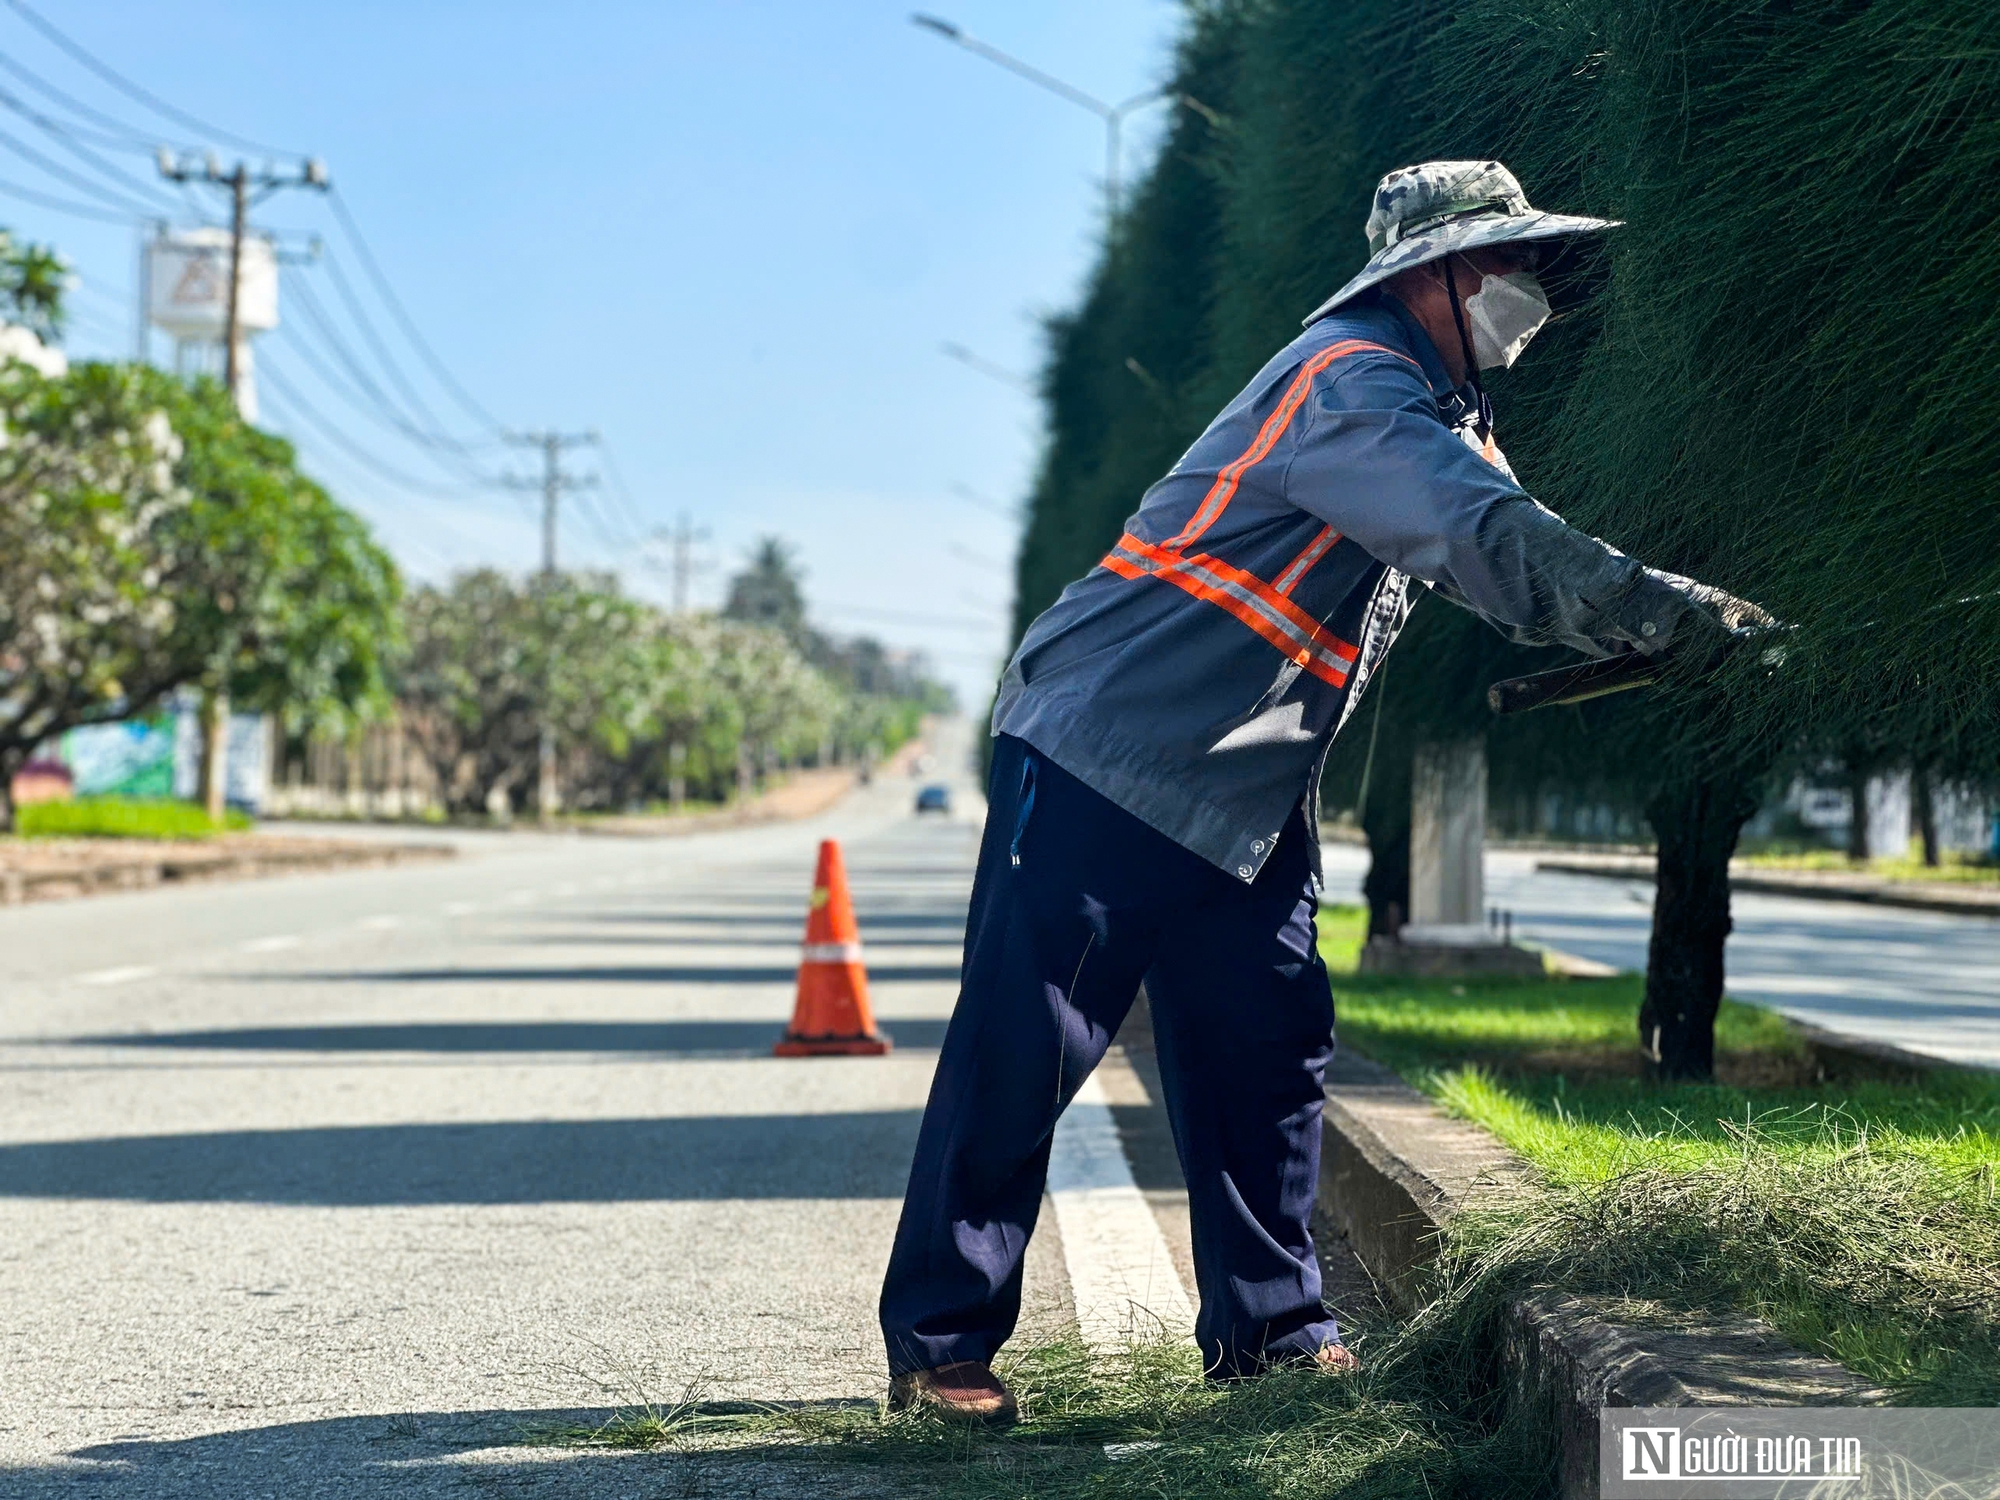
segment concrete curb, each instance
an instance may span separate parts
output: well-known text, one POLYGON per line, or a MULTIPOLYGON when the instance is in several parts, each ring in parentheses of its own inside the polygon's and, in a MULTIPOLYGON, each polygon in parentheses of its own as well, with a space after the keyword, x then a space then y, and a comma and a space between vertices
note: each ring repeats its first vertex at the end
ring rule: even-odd
MULTIPOLYGON (((2000 889, 1954 886, 1939 882, 1935 887, 1837 873, 1757 871, 1738 865, 1731 867, 1730 884, 1733 891, 1786 895, 1819 900, 1835 900, 1961 915, 2000 918, 2000 889)), ((1648 857, 1614 856, 1572 857, 1536 860, 1535 871, 1651 881, 1655 872, 1654 861, 1648 857)))
POLYGON ((1888 1043, 1839 1033, 1793 1017, 1785 1018, 1808 1047, 1822 1079, 1884 1079, 1913 1082, 1942 1070, 1979 1070, 1979 1065, 1963 1063, 1919 1053, 1888 1043))
POLYGON ((297 873, 317 873, 381 867, 405 862, 456 857, 450 846, 421 844, 371 845, 354 844, 305 850, 277 849, 162 853, 157 857, 35 870, 0 869, 0 906, 204 881, 256 878, 297 873))
MULTIPOLYGON (((1692 1317, 1647 1304, 1598 1300, 1542 1290, 1514 1301, 1500 1351, 1514 1402, 1528 1401, 1559 1438, 1558 1493, 1567 1500, 1596 1496, 1598 1483, 1598 1412, 1605 1406, 1676 1405, 1872 1405, 1887 1396, 1840 1365, 1794 1348, 1762 1320, 1735 1316, 1692 1317)), ((1344 1050, 1329 1071, 1321 1175, 1323 1209, 1394 1302, 1411 1308, 1446 1227, 1468 1205, 1519 1190, 1534 1181, 1531 1165, 1484 1130, 1450 1117, 1384 1067, 1344 1050)))

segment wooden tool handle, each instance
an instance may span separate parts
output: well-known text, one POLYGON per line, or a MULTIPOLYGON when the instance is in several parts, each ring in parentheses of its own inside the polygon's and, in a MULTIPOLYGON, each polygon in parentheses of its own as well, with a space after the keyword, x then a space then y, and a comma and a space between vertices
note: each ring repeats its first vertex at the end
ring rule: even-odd
POLYGON ((1545 707, 1570 704, 1654 684, 1667 666, 1663 657, 1649 657, 1635 652, 1493 683, 1487 693, 1489 706, 1497 714, 1512 714, 1545 707))

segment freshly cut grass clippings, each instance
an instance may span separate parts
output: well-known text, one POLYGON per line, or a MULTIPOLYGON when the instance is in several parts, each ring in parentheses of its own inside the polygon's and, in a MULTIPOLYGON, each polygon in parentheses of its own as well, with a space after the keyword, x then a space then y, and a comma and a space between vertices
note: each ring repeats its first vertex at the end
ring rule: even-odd
POLYGON ((30 804, 17 809, 17 829, 24 837, 109 837, 151 839, 204 839, 220 833, 247 830, 252 824, 247 814, 229 808, 220 824, 211 820, 204 809, 191 803, 157 800, 139 800, 110 797, 88 797, 67 801, 30 804))
POLYGON ((1349 1335, 1366 1362, 1359 1376, 1331 1377, 1310 1369, 1282 1370, 1253 1381, 1217 1386, 1204 1380, 1192 1345, 1141 1343, 1095 1358, 1078 1342, 1053 1341, 1004 1354, 997 1366, 1021 1399, 1023 1422, 1007 1432, 971 1431, 919 1414, 883 1415, 868 1407, 844 1404, 707 1411, 656 1424, 659 1409, 640 1410, 597 1429, 574 1429, 559 1440, 623 1446, 810 1452, 815 1460, 835 1459, 880 1469, 887 1489, 919 1482, 924 1493, 946 1500, 1063 1500, 1067 1497, 1351 1497, 1355 1500, 1416 1500, 1458 1495, 1506 1499, 1543 1494, 1551 1457, 1536 1430, 1500 1419, 1489 1371, 1468 1355, 1455 1326, 1442 1319, 1413 1336, 1386 1326, 1349 1335))

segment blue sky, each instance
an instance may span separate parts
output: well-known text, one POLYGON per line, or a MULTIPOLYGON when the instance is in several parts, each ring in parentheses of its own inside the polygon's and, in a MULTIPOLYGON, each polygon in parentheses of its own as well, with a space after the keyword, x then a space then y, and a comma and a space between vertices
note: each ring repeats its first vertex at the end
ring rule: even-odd
MULTIPOLYGON (((685 512, 713 534, 695 600, 711 604, 755 536, 777 532, 800 547, 820 622, 928 649, 971 706, 984 702, 1003 648, 1014 526, 957 491, 1013 506, 1027 490, 1041 435, 1031 398, 944 355, 947 340, 1024 375, 1040 361, 1039 317, 1072 301, 1087 269, 1101 209, 1103 127, 1092 115, 910 25, 907 5, 864 0, 619 4, 154 4, 40 0, 37 9, 90 52, 183 111, 252 139, 322 156, 397 294, 450 371, 505 425, 602 429, 625 485, 575 506, 562 528, 565 562, 619 567, 631 590, 663 598, 665 577, 644 565, 640 536, 685 512)), ((286 294, 288 329, 261 340, 257 360, 345 435, 399 473, 427 478, 421 494, 389 482, 343 451, 265 383, 265 422, 297 439, 307 466, 363 515, 415 578, 481 563, 530 568, 540 543, 527 496, 474 490, 314 374, 339 357, 286 294)), ((1170 0, 1091 0, 1091 4, 929 0, 965 29, 1104 99, 1126 99, 1162 79, 1179 13, 1170 0)), ((71 354, 130 356, 138 229, 94 222, 0 195, 0 223, 65 250, 79 271, 71 354)), ((296 244, 319 232, 423 405, 462 439, 477 440, 477 424, 423 371, 321 201, 286 192, 256 215, 296 244)), ((0 7, 0 53, 39 78, 169 144, 211 144, 114 90, 0 7)), ((394 406, 421 427, 321 265, 293 272, 394 406)), ((0 114, 0 130, 129 202, 139 198, 17 112, 0 114)), ((74 200, 103 201, 37 167, 0 139, 0 179, 74 200)), ((1128 127, 1127 176, 1144 167, 1159 125, 1153 110, 1128 127)), ((143 154, 98 152, 158 196, 143 154)), ((473 449, 486 470, 526 472, 529 455, 473 449)), ((11 97, 72 119, 11 75, 0 80, 11 97)))

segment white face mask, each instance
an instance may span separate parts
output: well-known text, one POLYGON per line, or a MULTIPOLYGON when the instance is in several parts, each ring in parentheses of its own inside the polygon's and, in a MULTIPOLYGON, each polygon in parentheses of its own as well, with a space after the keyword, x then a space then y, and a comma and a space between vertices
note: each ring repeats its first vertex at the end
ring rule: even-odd
POLYGON ((1533 272, 1519 271, 1500 276, 1485 274, 1478 292, 1466 298, 1463 305, 1469 323, 1474 356, 1480 370, 1511 366, 1551 313, 1550 303, 1533 272))

